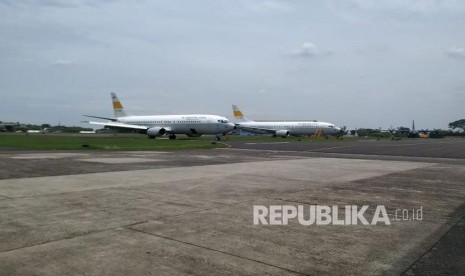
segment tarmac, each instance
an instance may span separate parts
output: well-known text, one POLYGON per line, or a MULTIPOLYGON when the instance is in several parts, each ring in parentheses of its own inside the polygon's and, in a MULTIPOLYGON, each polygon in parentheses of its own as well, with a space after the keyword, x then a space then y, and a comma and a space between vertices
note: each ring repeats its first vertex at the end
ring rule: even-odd
POLYGON ((461 139, 381 141, 323 142, 317 143, 306 141, 289 143, 278 137, 275 143, 225 142, 232 147, 225 149, 168 152, 50 151, 0 150, 0 275, 402 275, 463 275, 465 271, 465 140, 461 139), (385 206, 391 225, 303 225, 294 220, 287 225, 254 225, 253 208, 257 205, 268 206, 275 205, 308 206, 312 205, 337 206, 342 213, 345 205, 368 206, 367 215, 374 215, 376 206, 385 206), (422 209, 422 219, 397 219, 397 210, 417 210, 422 209))

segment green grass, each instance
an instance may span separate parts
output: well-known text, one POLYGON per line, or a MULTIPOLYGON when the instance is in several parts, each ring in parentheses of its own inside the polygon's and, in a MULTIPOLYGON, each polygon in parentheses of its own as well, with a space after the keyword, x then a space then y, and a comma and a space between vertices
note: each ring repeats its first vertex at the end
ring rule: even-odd
POLYGON ((221 142, 233 141, 250 142, 294 142, 298 143, 339 142, 344 142, 358 140, 363 138, 354 137, 350 138, 347 137, 342 140, 332 137, 328 139, 321 138, 301 137, 289 137, 285 138, 277 137, 272 137, 268 135, 252 136, 241 136, 227 135, 224 141, 214 144, 214 136, 205 136, 197 138, 189 138, 183 135, 178 135, 178 139, 174 140, 169 140, 165 137, 152 140, 147 139, 147 136, 140 134, 60 134, 56 133, 42 134, 6 133, 0 133, 0 148, 28 149, 41 150, 150 150, 158 151, 173 150, 202 149, 222 148, 228 146, 221 142), (83 147, 83 145, 88 145, 88 147, 83 147))
POLYGON ((173 150, 200 149, 222 148, 227 146, 221 143, 212 144, 214 137, 199 139, 179 138, 175 140, 161 139, 150 140, 144 135, 131 134, 105 135, 97 135, 99 134, 87 135, 59 134, 33 134, 27 135, 23 133, 9 134, 0 134, 0 148, 28 149, 41 150, 150 150, 158 151, 173 150), (88 147, 83 147, 83 145, 88 145, 88 147))

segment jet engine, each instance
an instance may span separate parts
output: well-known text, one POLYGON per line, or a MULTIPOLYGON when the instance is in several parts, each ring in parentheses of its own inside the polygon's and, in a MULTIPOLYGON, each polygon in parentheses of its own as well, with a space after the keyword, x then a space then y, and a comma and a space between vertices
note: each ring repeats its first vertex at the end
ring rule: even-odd
POLYGON ((166 129, 161 127, 152 127, 147 130, 147 134, 149 137, 162 136, 166 134, 166 129))
POLYGON ((281 137, 285 137, 289 136, 289 131, 285 130, 279 130, 275 132, 275 135, 281 137))

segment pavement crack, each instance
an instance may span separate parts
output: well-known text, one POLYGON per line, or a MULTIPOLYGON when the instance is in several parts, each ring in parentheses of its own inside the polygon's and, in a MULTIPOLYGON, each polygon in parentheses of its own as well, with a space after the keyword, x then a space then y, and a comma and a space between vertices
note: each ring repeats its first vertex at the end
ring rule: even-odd
POLYGON ((160 238, 169 240, 187 245, 196 247, 215 252, 220 253, 238 258, 250 261, 264 265, 272 267, 289 272, 300 275, 310 276, 310 274, 308 274, 282 267, 276 265, 253 259, 239 255, 216 249, 189 242, 176 239, 161 235, 147 232, 129 227, 125 227, 126 229, 137 232, 147 235, 154 236, 160 238))
POLYGON ((407 268, 399 275, 409 275, 408 273, 410 269, 411 269, 423 258, 442 242, 449 233, 456 227, 460 224, 462 220, 465 220, 465 216, 462 216, 461 218, 457 220, 457 222, 444 233, 436 242, 432 245, 419 257, 407 268))
POLYGON ((240 204, 253 201, 254 200, 243 200, 245 201, 240 201, 232 203, 222 203, 222 205, 210 208, 197 209, 197 210, 186 212, 178 214, 172 215, 167 216, 154 219, 150 219, 144 222, 139 223, 136 224, 146 223, 145 222, 160 221, 178 217, 195 213, 212 210, 221 208, 225 208, 231 206, 240 204))
POLYGON ((89 231, 77 234, 71 235, 73 234, 70 234, 60 238, 47 240, 45 241, 33 244, 26 245, 14 248, 12 248, 4 250, 0 250, 0 254, 1 253, 9 252, 22 249, 29 248, 46 244, 55 242, 59 242, 59 241, 72 239, 89 235, 104 232, 113 230, 121 228, 132 229, 130 228, 126 228, 133 226, 141 224, 148 222, 148 220, 143 220, 145 221, 141 221, 125 225, 115 226, 116 227, 107 228, 99 230, 89 231))

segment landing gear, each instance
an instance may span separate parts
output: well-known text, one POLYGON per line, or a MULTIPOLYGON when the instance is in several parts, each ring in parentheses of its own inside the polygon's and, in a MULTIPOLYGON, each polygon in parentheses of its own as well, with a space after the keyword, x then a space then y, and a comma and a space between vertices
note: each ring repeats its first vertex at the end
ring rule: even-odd
POLYGON ((176 135, 175 134, 171 134, 170 136, 169 134, 169 139, 172 140, 176 139, 176 135))
POLYGON ((220 141, 221 140, 221 136, 217 135, 215 138, 216 141, 220 141))
POLYGON ((155 139, 155 136, 148 136, 148 139, 155 139))
POLYGON ((324 137, 325 139, 329 139, 329 138, 326 134, 324 137))

